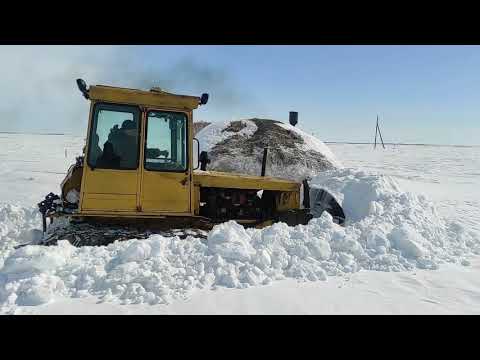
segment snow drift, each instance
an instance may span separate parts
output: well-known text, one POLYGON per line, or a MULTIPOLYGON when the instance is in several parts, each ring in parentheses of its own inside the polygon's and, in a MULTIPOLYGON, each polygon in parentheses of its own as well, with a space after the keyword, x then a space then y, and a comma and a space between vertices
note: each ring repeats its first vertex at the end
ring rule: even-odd
POLYGON ((196 136, 200 140, 200 151, 208 151, 211 162, 207 169, 212 170, 243 173, 253 175, 260 175, 264 147, 269 147, 266 175, 271 176, 276 176, 289 179, 300 180, 326 170, 341 167, 341 164, 325 144, 313 136, 308 134, 296 127, 273 120, 263 119, 248 119, 250 120, 228 121, 221 123, 212 123, 200 130, 196 136))
POLYGON ((335 224, 327 213, 305 225, 290 227, 282 223, 263 229, 246 229, 232 221, 216 226, 209 234, 207 239, 152 236, 145 240, 134 240, 113 243, 107 246, 75 248, 65 240, 52 247, 28 246, 13 251, 13 246, 35 235, 34 227, 40 225, 36 211, 7 205, 0 208, 0 242, 3 258, 0 268, 0 302, 3 312, 7 312, 19 305, 37 305, 51 301, 57 296, 79 297, 95 295, 106 301, 128 303, 166 304, 172 299, 186 296, 197 288, 213 288, 220 286, 239 288, 265 284, 285 278, 294 278, 303 281, 326 280, 329 276, 340 275, 365 269, 388 271, 398 271, 420 268, 435 269, 444 262, 468 264, 468 255, 480 253, 480 239, 457 222, 447 222, 438 215, 432 203, 423 196, 404 192, 392 178, 346 169, 332 169, 312 178, 312 185, 328 189, 343 204, 348 220, 345 228, 335 224))

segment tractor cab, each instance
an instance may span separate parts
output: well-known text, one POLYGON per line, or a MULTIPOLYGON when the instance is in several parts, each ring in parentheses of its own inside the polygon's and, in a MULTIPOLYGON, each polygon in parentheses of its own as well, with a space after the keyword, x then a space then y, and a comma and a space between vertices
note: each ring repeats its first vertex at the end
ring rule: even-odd
POLYGON ((83 94, 91 102, 87 140, 78 209, 83 215, 99 215, 103 212, 130 213, 161 213, 184 216, 192 214, 191 196, 193 183, 192 178, 193 163, 192 158, 193 126, 192 113, 198 106, 207 102, 208 94, 197 97, 172 94, 155 88, 148 91, 97 85, 87 89, 85 83, 78 80, 79 87, 83 94))

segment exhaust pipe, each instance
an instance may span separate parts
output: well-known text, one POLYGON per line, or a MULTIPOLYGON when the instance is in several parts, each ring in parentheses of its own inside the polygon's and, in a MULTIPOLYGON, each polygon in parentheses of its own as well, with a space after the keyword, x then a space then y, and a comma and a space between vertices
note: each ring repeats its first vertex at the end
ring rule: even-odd
POLYGON ((262 162, 261 175, 263 177, 265 176, 266 168, 267 157, 268 151, 268 147, 265 147, 264 149, 262 162))
POLYGON ((298 122, 298 112, 294 112, 292 111, 290 112, 289 113, 289 122, 292 126, 296 126, 296 125, 298 122))

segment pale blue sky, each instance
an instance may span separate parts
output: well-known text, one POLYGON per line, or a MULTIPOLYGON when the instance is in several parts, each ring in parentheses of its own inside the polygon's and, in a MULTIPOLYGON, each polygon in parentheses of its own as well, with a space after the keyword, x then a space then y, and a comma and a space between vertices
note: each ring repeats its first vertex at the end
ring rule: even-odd
POLYGON ((480 46, 122 46, 18 47, 0 46, 2 68, 0 94, 8 94, 0 107, 0 130, 21 131, 53 131, 83 133, 87 104, 75 88, 74 79, 81 76, 90 84, 101 83, 116 85, 145 87, 160 85, 168 90, 198 95, 202 92, 210 92, 211 101, 196 113, 196 119, 215 121, 253 117, 262 117, 288 121, 288 111, 299 111, 299 126, 326 141, 369 141, 373 139, 376 115, 380 115, 384 141, 393 141, 450 144, 480 144, 480 46), (29 101, 20 102, 19 97, 29 101))

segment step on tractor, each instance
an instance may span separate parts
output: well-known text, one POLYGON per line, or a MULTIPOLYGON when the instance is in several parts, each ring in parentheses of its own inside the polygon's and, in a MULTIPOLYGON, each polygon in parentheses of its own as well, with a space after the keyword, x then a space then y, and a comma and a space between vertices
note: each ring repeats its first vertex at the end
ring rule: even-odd
POLYGON ((155 87, 148 91, 100 85, 88 87, 83 79, 77 79, 77 86, 90 105, 87 135, 83 153, 69 169, 61 185, 61 195, 50 193, 38 205, 42 216, 44 233, 41 244, 53 244, 65 238, 75 245, 102 245, 118 240, 133 238, 145 238, 154 233, 184 236, 193 235, 204 237, 215 224, 233 220, 242 225, 260 228, 276 222, 284 222, 289 225, 306 224, 313 216, 328 211, 337 223, 343 224, 345 220, 344 212, 332 195, 321 189, 311 189, 307 179, 299 182, 265 176, 267 153, 265 148, 261 174, 257 176, 212 171, 208 170, 208 153, 200 151, 200 145, 193 132, 193 111, 208 102, 208 93, 199 97, 172 94, 155 87))

